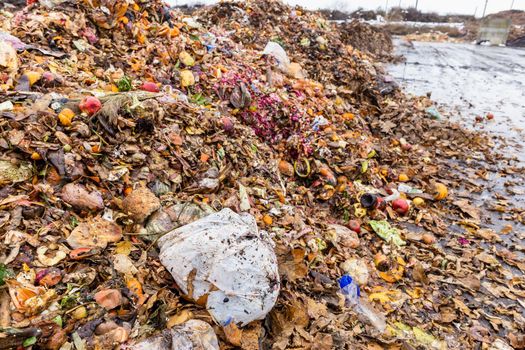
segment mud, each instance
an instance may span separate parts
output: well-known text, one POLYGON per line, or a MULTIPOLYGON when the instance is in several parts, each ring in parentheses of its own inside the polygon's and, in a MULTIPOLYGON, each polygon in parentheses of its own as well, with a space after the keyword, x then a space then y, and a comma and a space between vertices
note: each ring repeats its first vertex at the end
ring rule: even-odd
POLYGON ((510 223, 514 225, 515 231, 523 233, 505 237, 504 246, 511 247, 513 242, 523 241, 525 228, 522 224, 516 225, 509 220, 508 216, 492 209, 494 201, 501 196, 509 200, 509 206, 519 211, 525 204, 525 150, 525 50, 505 47, 488 47, 464 44, 425 42, 416 42, 408 43, 400 39, 394 39, 395 53, 406 58, 405 62, 388 65, 389 72, 407 92, 417 95, 430 94, 443 116, 473 129, 484 131, 493 137, 495 146, 500 152, 500 157, 486 164, 485 190, 478 193, 467 193, 488 215, 489 226, 498 231, 510 223), (488 113, 493 113, 494 119, 489 121, 486 117, 488 113), (517 169, 508 174, 508 168, 517 169))
MULTIPOLYGON (((500 142, 512 142, 516 148, 521 150, 525 141, 525 49, 499 47, 489 47, 463 44, 421 42, 407 43, 399 39, 395 39, 395 53, 405 56, 407 62, 388 66, 391 75, 410 93, 421 95, 431 93, 432 98, 439 104, 450 118, 470 127, 487 131, 496 136, 503 137, 500 142), (476 116, 484 117, 489 113, 493 113, 495 117, 493 121, 476 122, 476 116)), ((525 162, 525 153, 516 152, 522 162, 525 162)))

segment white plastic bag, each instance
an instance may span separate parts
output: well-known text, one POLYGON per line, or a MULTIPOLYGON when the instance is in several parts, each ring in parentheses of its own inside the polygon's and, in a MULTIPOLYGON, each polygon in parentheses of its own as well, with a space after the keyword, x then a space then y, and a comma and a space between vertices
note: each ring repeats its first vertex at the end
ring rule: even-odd
POLYGON ((291 62, 286 52, 281 45, 275 42, 269 41, 265 47, 262 53, 264 55, 268 55, 273 57, 277 60, 279 69, 280 69, 288 75, 296 79, 305 79, 306 75, 300 64, 295 62, 291 62))
POLYGON ((218 341, 213 329, 208 323, 198 320, 190 320, 180 325, 165 330, 159 335, 145 340, 131 347, 130 350, 215 350, 219 350, 218 341))
POLYGON ((160 248, 160 260, 174 278, 181 290, 195 300, 208 294, 206 306, 213 318, 222 326, 232 322, 246 324, 254 320, 263 319, 272 308, 277 300, 280 285, 278 271, 277 259, 273 249, 273 242, 265 231, 258 231, 254 217, 248 214, 237 214, 228 208, 172 231, 159 239, 158 244, 160 248))
POLYGON ((290 65, 290 61, 287 54, 280 44, 279 44, 275 42, 269 41, 265 47, 263 51, 263 55, 269 55, 273 57, 277 60, 280 69, 285 70, 286 70, 289 65, 290 65))

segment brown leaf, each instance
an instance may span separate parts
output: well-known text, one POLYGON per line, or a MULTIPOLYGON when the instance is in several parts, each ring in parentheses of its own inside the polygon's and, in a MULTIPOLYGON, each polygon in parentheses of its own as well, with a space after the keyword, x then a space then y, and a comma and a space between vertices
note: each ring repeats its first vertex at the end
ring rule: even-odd
POLYGON ((294 297, 290 302, 286 310, 286 315, 289 320, 296 326, 302 327, 306 327, 309 322, 309 317, 307 313, 307 308, 305 304, 299 299, 294 297))
POLYGON ((193 314, 190 310, 186 309, 185 309, 175 315, 171 316, 166 324, 166 328, 172 328, 173 326, 177 326, 180 324, 182 324, 188 320, 192 319, 193 318, 193 314))
POLYGON ((48 341, 46 344, 46 348, 48 349, 57 350, 61 348, 63 344, 67 341, 68 337, 68 333, 67 330, 63 329, 58 329, 57 331, 50 336, 48 341))
POLYGON ((515 349, 525 349, 525 335, 523 334, 512 334, 512 333, 508 335, 508 338, 512 347, 515 349))
POLYGON ((490 229, 480 229, 474 232, 475 235, 484 239, 488 241, 493 241, 498 242, 496 241, 501 241, 501 239, 497 233, 490 229))
POLYGON ((311 298, 307 298, 307 304, 308 314, 310 318, 316 319, 322 316, 326 316, 327 314, 327 307, 323 304, 318 302, 311 298))
POLYGON ((79 209, 99 210, 104 208, 104 203, 101 194, 97 191, 88 192, 84 186, 77 184, 73 183, 69 183, 63 187, 61 194, 62 200, 67 203, 79 209))
POLYGON ((513 231, 513 226, 510 224, 505 225, 502 229, 501 228, 500 234, 504 235, 508 234, 513 231))
POLYGON ((227 341, 231 344, 235 346, 240 346, 241 344, 242 333, 243 333, 241 329, 240 330, 234 322, 230 322, 227 326, 223 327, 223 330, 225 334, 227 341))
POLYGON ((312 348, 310 349, 315 350, 330 350, 334 348, 333 345, 333 340, 332 335, 323 333, 317 333, 313 341, 312 348))
POLYGON ((428 284, 429 280, 423 267, 420 263, 418 263, 413 266, 412 271, 412 276, 414 280, 414 281, 423 283, 424 284, 428 284))
POLYGON ((385 133, 389 133, 392 129, 396 127, 396 124, 389 120, 386 121, 381 123, 381 130, 385 133))
POLYGON ((492 255, 486 252, 482 252, 475 256, 480 261, 490 265, 499 265, 499 261, 492 255))
POLYGON ((462 301, 457 298, 454 298, 453 300, 457 309, 461 311, 464 314, 468 316, 471 316, 472 313, 469 307, 462 301))
POLYGON ((457 278, 460 283, 460 284, 472 290, 476 291, 480 289, 481 287, 481 283, 479 278, 473 275, 469 275, 463 278, 457 278))
POLYGON ((259 340, 261 333, 261 326, 260 322, 256 322, 246 327, 242 330, 241 349, 246 350, 259 350, 259 340))
POLYGON ((456 320, 457 318, 457 316, 455 312, 452 308, 448 307, 442 307, 440 310, 440 321, 444 323, 450 323, 456 320))
POLYGON ((286 247, 282 247, 278 253, 279 267, 279 273, 287 279, 292 282, 302 278, 306 277, 308 272, 308 268, 304 260, 306 253, 305 248, 295 248, 290 251, 286 247))
POLYGON ((9 295, 5 289, 4 290, 0 290, 0 328, 8 327, 10 324, 10 313, 9 309, 10 299, 9 295))
POLYGON ((471 205, 469 201, 465 199, 461 199, 461 200, 454 201, 453 204, 457 206, 460 210, 468 215, 478 222, 480 221, 480 209, 471 205))
POLYGON ((105 248, 108 243, 121 241, 122 235, 122 229, 115 223, 103 219, 98 217, 88 222, 80 223, 71 233, 67 240, 68 244, 73 248, 90 247, 94 247, 105 248))

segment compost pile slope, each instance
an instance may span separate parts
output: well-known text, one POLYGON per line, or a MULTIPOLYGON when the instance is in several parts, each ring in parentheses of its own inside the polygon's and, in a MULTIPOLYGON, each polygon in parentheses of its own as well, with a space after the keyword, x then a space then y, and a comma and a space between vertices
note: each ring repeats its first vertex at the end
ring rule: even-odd
MULTIPOLYGON (((491 145, 486 138, 428 117, 437 113, 427 98, 410 99, 399 92, 372 57, 344 43, 338 30, 318 15, 272 1, 224 3, 202 9, 192 18, 167 9, 160 1, 46 1, 13 14, 2 13, 1 51, 0 140, 0 239, 0 349, 25 345, 53 349, 111 348, 136 342, 193 318, 212 324, 223 348, 266 349, 308 349, 404 347, 453 348, 505 343, 519 344, 523 319, 514 301, 523 294, 522 282, 481 244, 500 239, 495 232, 480 229, 479 212, 464 198, 453 195, 461 185, 452 171, 455 165, 470 165, 487 157, 491 145), (156 239, 166 232, 223 208, 252 213, 260 227, 274 234, 282 288, 276 305, 264 321, 255 321, 246 326, 216 324, 203 307, 188 300, 159 261, 156 239), (344 273, 354 276, 375 313, 384 315, 389 326, 382 333, 344 303, 336 282, 344 273), (366 193, 385 197, 395 189, 411 200, 409 209, 388 205, 366 210, 359 199, 366 193), (291 62, 285 65, 262 53, 269 39, 283 46, 291 62), (173 215, 158 215, 164 209, 173 215)), ((520 259, 502 250, 500 257, 521 269, 520 259)))
POLYGON ((367 55, 344 44, 335 25, 319 15, 308 13, 300 9, 295 10, 277 1, 247 2, 246 3, 224 2, 212 7, 206 7, 196 12, 196 16, 206 23, 232 32, 229 37, 236 42, 240 42, 247 48, 253 48, 262 50, 269 40, 279 43, 296 62, 301 64, 303 69, 310 79, 327 84, 335 89, 344 87, 340 93, 350 95, 360 101, 366 99, 373 104, 377 103, 374 78, 376 73, 372 62, 367 61, 367 55))
POLYGON ((392 60, 393 58, 392 52, 394 48, 390 34, 382 28, 376 27, 358 20, 352 20, 354 21, 341 23, 338 27, 342 39, 345 44, 351 45, 359 50, 373 55, 376 59, 384 61, 392 60))

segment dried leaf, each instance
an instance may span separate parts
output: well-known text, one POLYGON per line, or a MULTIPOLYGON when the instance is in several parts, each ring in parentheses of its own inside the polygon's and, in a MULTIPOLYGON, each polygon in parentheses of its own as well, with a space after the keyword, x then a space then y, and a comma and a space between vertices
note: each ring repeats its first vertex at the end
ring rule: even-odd
POLYGON ((109 242, 110 243, 118 242, 122 237, 122 230, 119 225, 98 217, 87 222, 80 223, 71 233, 67 239, 68 244, 73 248, 92 247, 96 247, 105 248, 109 242))
POLYGON ((227 341, 231 344, 235 346, 240 346, 241 344, 242 334, 242 330, 238 328, 234 322, 230 322, 228 325, 223 327, 223 330, 225 334, 227 341))

